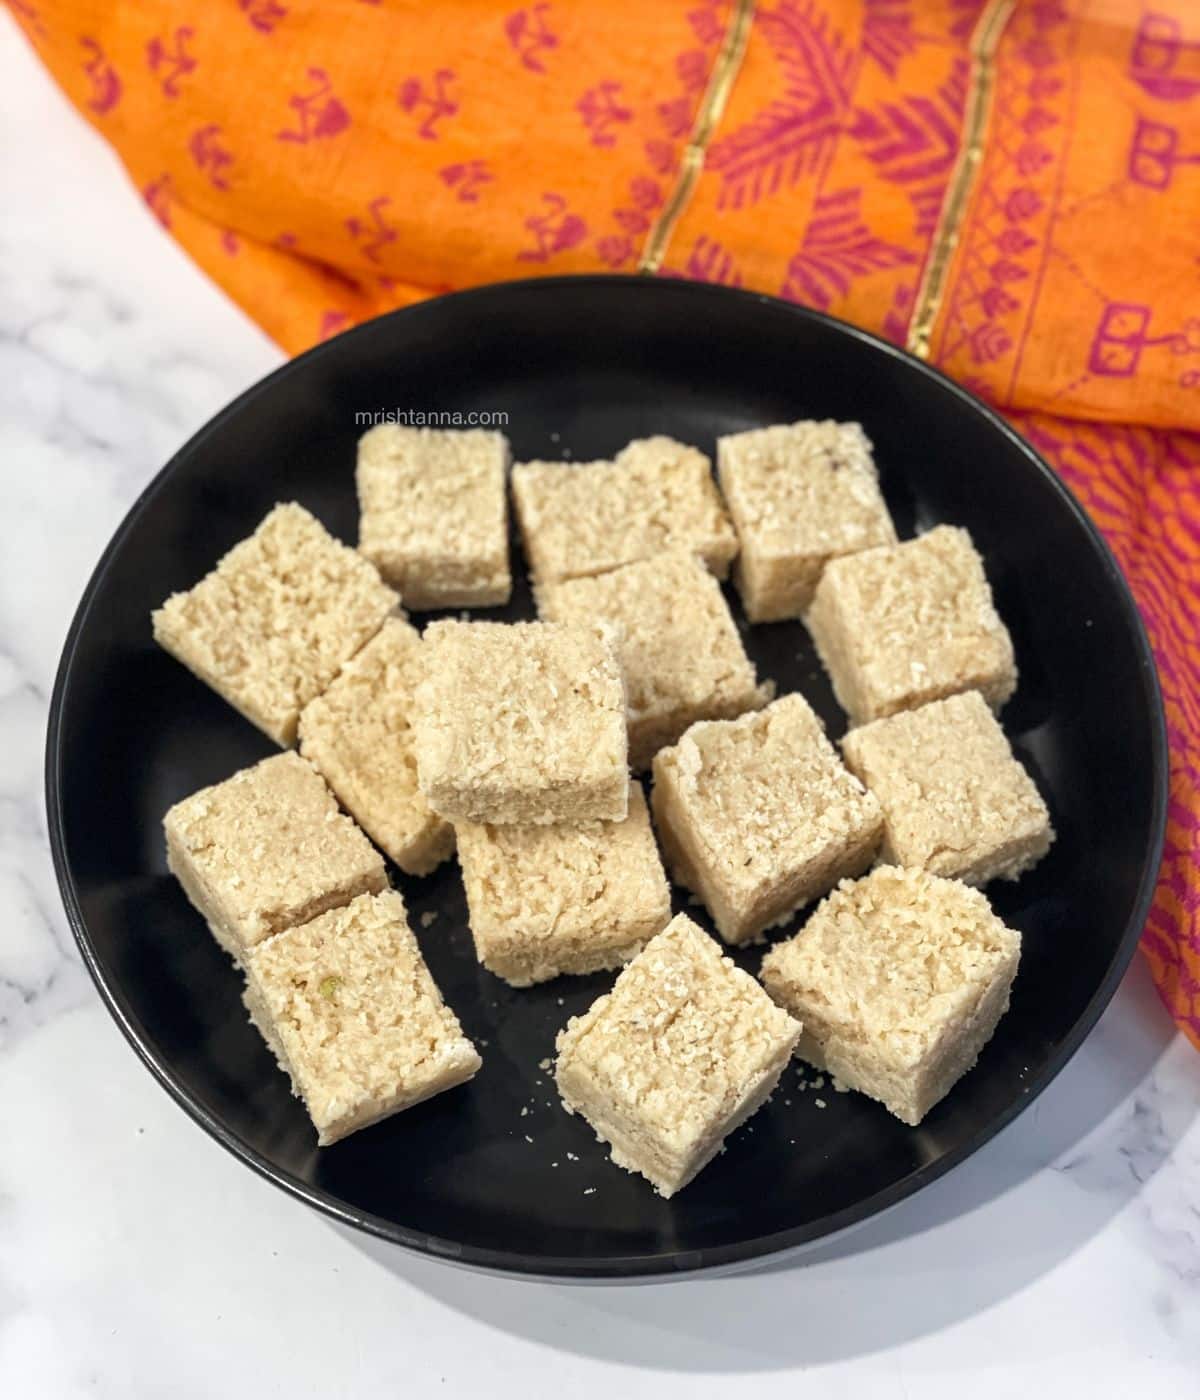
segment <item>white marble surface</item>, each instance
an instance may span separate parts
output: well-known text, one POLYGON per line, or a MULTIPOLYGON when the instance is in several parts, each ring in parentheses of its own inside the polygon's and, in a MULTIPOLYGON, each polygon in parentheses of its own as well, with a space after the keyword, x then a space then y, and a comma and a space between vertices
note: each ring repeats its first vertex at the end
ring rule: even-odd
POLYGON ((176 446, 230 397, 279 361, 278 352, 179 253, 144 211, 113 158, 64 104, 4 16, 0 21, 0 165, 4 190, 0 245, 0 1396, 16 1400, 76 1397, 372 1397, 563 1388, 573 1395, 649 1395, 687 1385, 689 1394, 947 1397, 1195 1395, 1200 1353, 1200 1057, 1173 1035, 1139 962, 1086 1047, 1035 1107, 972 1161, 917 1199, 808 1262, 743 1277, 638 1288, 586 1289, 510 1283, 407 1257, 345 1233, 258 1180, 215 1145, 153 1084, 102 1009, 75 956, 50 869, 40 780, 46 702, 69 616, 96 558, 134 496, 176 446))

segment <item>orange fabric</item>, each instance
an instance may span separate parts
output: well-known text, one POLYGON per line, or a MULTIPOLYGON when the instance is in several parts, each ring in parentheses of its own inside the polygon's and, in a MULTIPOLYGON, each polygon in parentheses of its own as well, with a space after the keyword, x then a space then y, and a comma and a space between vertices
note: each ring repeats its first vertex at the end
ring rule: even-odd
MULTIPOLYGON (((1192 0, 1015 0, 888 0, 767 0, 757 6, 744 55, 700 173, 666 245, 661 273, 743 285, 811 304, 904 342, 917 314, 982 78, 971 40, 992 17, 998 36, 981 146, 930 334, 931 359, 1007 412, 1070 481, 1108 534, 1137 592, 1158 653, 1172 733, 1172 814, 1167 863, 1145 945, 1162 993, 1181 1025, 1200 1045, 1200 801, 1196 783, 1200 677, 1200 270, 1195 235, 1200 209, 1200 15, 1192 0)), ((211 275, 288 350, 297 351, 368 316, 453 288, 541 272, 634 269, 677 185, 683 155, 729 29, 731 0, 493 3, 481 0, 10 0, 20 23, 70 98, 113 143, 154 215, 211 275)))

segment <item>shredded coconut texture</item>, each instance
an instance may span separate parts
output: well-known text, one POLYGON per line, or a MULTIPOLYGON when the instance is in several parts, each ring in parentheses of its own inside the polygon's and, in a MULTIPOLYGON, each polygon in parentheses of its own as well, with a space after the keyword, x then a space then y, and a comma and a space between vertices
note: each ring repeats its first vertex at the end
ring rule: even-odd
POLYGON ((914 1126, 973 1064, 1006 1007, 1020 952, 1020 935, 1003 924, 979 890, 924 872, 883 865, 861 880, 844 882, 820 905, 798 935, 768 952, 760 975, 770 995, 805 1023, 799 1054, 819 1068, 827 1068, 843 1082, 882 1101, 897 1116, 914 1126))
POLYGON ((247 959, 248 1007, 303 1099, 323 1145, 473 1077, 482 1061, 431 977, 409 926, 401 895, 392 891, 369 895, 262 943, 247 959))
POLYGON ((997 612, 981 560, 966 529, 942 525, 913 540, 836 559, 826 567, 805 620, 840 703, 857 725, 969 689, 978 689, 995 709, 1005 702, 1015 690, 1017 674, 1011 638, 997 612))
POLYGON ((530 824, 623 819, 629 803, 624 685, 611 638, 595 628, 561 624, 436 621, 424 632, 415 734, 420 787, 433 810, 454 821, 530 824))
POLYGON ((335 540, 309 512, 294 503, 275 506, 252 536, 233 547, 212 572, 187 592, 173 594, 152 616, 154 636, 160 644, 279 744, 293 744, 300 711, 331 682, 339 670, 378 630, 387 616, 399 607, 399 596, 384 584, 374 566, 355 551, 335 540))
POLYGON ((695 724, 673 748, 661 750, 654 762, 653 809, 661 840, 677 879, 703 899, 724 938, 733 943, 751 940, 848 874, 858 874, 870 864, 882 835, 882 815, 877 802, 842 764, 814 711, 801 695, 788 694, 761 711, 731 721, 695 724))
POLYGON ((670 919, 670 892, 651 828, 642 789, 635 782, 630 789, 628 815, 624 821, 529 827, 463 824, 458 827, 458 850, 469 907, 471 929, 480 963, 515 986, 525 986, 566 973, 581 974, 623 966, 670 919))
POLYGON ((994 878, 1015 879, 1045 855, 1054 838, 1049 813, 1031 777, 1014 756, 1002 728, 979 692, 970 691, 851 730, 841 744, 846 762, 880 801, 886 829, 880 858, 887 863, 921 868, 979 886, 994 878))
POLYGON ((408 874, 425 875, 454 852, 453 827, 431 811, 419 790, 412 727, 416 690, 423 671, 421 637, 407 622, 393 617, 345 668, 325 693, 305 707, 299 723, 300 752, 317 767, 345 808, 394 862, 408 874))
POLYGON ((740 550, 734 575, 748 617, 755 623, 799 616, 808 605, 824 567, 831 558, 896 542, 895 530, 881 493, 870 441, 859 424, 825 420, 774 426, 718 439, 718 478, 739 538, 740 550))
POLYGON ((508 554, 507 489, 508 442, 502 434, 480 430, 447 431, 383 424, 367 432, 359 442, 356 477, 360 508, 360 550, 401 593, 411 609, 497 605, 507 602, 512 588, 508 554))
POLYGON ((573 464, 537 461, 515 465, 512 475, 514 501, 529 564, 539 584, 598 574, 676 546, 697 554, 717 577, 724 578, 737 551, 737 539, 712 476, 710 459, 696 449, 662 436, 631 442, 614 460, 573 464))
POLYGON ((382 890, 388 884, 382 859, 350 818, 342 814, 332 793, 307 761, 290 751, 268 759, 174 805, 164 817, 168 864, 220 943, 236 957, 265 938, 370 891, 382 890))
POLYGON ((731 718, 766 704, 774 687, 760 686, 718 582, 696 556, 673 550, 601 575, 542 586, 537 592, 540 615, 552 621, 582 623, 601 621, 612 625, 627 689, 630 761, 634 770, 645 770, 659 748, 675 742, 691 724, 702 719, 731 718))
POLYGON ((572 1018, 557 1039, 556 1079, 566 1107, 583 1115, 602 1138, 612 1144, 614 1161, 646 1176, 667 1196, 691 1179, 719 1149, 724 1137, 766 1099, 786 1064, 801 1028, 791 1016, 774 1006, 754 980, 735 966, 694 922, 680 914, 640 953, 618 978, 611 993, 600 997, 582 1017, 572 1018))

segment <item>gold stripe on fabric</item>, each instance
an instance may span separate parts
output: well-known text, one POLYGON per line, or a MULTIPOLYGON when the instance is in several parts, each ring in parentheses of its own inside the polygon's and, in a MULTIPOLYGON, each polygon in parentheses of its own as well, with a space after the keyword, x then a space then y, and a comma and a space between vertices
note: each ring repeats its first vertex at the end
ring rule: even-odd
POLYGON ((940 310, 951 261, 959 239, 967 204, 983 157, 983 144, 989 119, 995 72, 995 55, 1017 0, 991 0, 977 23, 970 45, 971 71, 966 107, 963 142, 946 193, 918 292, 907 340, 907 350, 925 360, 929 355, 933 330, 940 310))
POLYGON ((655 274, 660 268, 674 229, 690 198, 705 161, 708 145, 719 123, 743 60, 754 13, 755 0, 735 0, 734 13, 718 54, 687 145, 683 153, 675 186, 648 234, 637 266, 640 273, 655 274))

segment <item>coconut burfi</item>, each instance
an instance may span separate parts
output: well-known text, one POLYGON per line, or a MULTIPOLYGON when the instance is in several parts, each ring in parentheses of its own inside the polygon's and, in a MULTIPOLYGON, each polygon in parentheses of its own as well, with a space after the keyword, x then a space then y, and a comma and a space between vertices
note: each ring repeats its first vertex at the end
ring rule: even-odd
POLYGON ((527 986, 564 974, 582 974, 624 966, 670 919, 670 893, 639 784, 630 788, 628 816, 621 821, 539 826, 463 824, 457 828, 458 848, 476 953, 482 965, 514 986, 527 986))
POLYGON ((760 1107, 775 1087, 802 1029, 792 1016, 775 1006, 753 979, 734 965, 696 924, 681 914, 653 939, 584 1015, 572 1019, 557 1038, 556 1082, 567 1112, 580 1114, 611 1149, 613 1162, 645 1177, 667 1198, 685 1186, 719 1151, 725 1138, 760 1107))
POLYGON ((632 442, 612 460, 572 463, 536 461, 515 465, 512 475, 514 501, 528 563, 539 584, 599 574, 674 546, 697 554, 717 577, 724 578, 737 551, 737 539, 713 479, 709 458, 696 449, 662 436, 632 442))
POLYGON ((796 1053, 819 1069, 828 1070, 845 1085, 873 1097, 905 1123, 915 1127, 973 1065, 1006 1009, 1020 954, 1020 935, 1001 922, 979 890, 923 871, 881 866, 863 879, 843 882, 817 909, 797 936, 771 950, 763 960, 761 979, 772 997, 804 1023, 796 1053))
POLYGON ((1031 777, 1014 756, 1006 736, 991 709, 977 691, 969 691, 850 730, 842 744, 844 760, 880 802, 884 818, 884 837, 879 858, 885 863, 919 868, 979 886, 995 878, 1015 879, 1044 856, 1054 838, 1048 810, 1031 777))
POLYGON ((431 811, 418 786, 411 725, 421 671, 421 635, 403 619, 391 618, 368 644, 344 668, 333 684, 301 713, 298 734, 301 754, 312 762, 344 806, 378 846, 407 874, 426 875, 454 852, 453 826, 431 811))
POLYGON ((508 624, 443 620, 429 624, 424 634, 415 734, 419 786, 433 811, 452 821, 530 825, 623 819, 627 813, 628 783, 624 685, 612 640, 593 627, 542 622, 508 624))
POLYGON ((808 606, 823 569, 831 558, 897 542, 894 527, 881 493, 871 444, 858 422, 806 421, 754 430, 718 438, 718 478, 741 545, 733 574, 748 618, 758 623, 799 617, 808 606))
POLYGON ((1011 639, 996 610, 981 559, 965 529, 941 525, 913 540, 832 560, 823 573, 805 620, 840 703, 857 725, 966 690, 976 689, 997 709, 1012 695, 1018 678, 1011 639))
POLYGON ((658 749, 677 740, 690 724, 702 719, 732 718, 768 702, 772 689, 760 686, 718 582, 695 555, 670 551, 596 576, 541 586, 536 597, 542 617, 559 622, 602 620, 614 628, 627 689, 630 762, 635 771, 645 770, 658 749))
POLYGON ((293 744, 300 710, 332 681, 341 666, 370 639, 399 604, 398 595, 383 582, 374 566, 356 551, 336 541, 308 511, 294 503, 276 506, 252 535, 229 551, 213 571, 188 591, 174 594, 151 616, 156 641, 279 744, 293 744))
POLYGON ((309 920, 364 893, 382 891, 388 884, 383 860, 352 820, 340 812, 335 798, 313 767, 295 752, 288 752, 269 758, 173 805, 164 818, 168 865, 222 947, 239 960, 247 949, 283 930, 309 920))
POLYGON ((702 722, 691 727, 676 746, 660 751, 654 760, 653 815, 667 863, 676 879, 703 900, 723 938, 733 945, 755 940, 768 928, 786 921, 800 906, 820 896, 845 876, 859 874, 872 863, 882 836, 883 821, 878 802, 842 764, 817 715, 800 694, 788 694, 762 710, 731 721, 702 722))
POLYGON ((359 441, 356 476, 360 510, 360 550, 403 595, 406 607, 413 610, 497 605, 507 602, 512 588, 508 552, 507 490, 508 442, 501 433, 479 430, 449 431, 382 424, 368 431, 359 441))
POLYGON ((359 897, 346 906, 278 934, 251 950, 245 962, 247 1010, 306 1106, 322 1147, 472 1078, 482 1061, 431 977, 408 923, 402 896, 391 890, 359 897))

